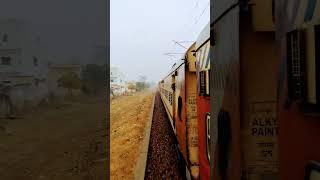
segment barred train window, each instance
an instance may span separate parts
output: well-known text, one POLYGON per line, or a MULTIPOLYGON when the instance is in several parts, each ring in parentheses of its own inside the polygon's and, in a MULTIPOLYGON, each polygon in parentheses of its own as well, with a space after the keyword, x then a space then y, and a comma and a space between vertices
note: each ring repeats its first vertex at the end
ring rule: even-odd
POLYGON ((289 97, 294 100, 301 100, 303 103, 311 105, 320 105, 320 24, 315 26, 311 26, 303 30, 296 30, 288 33, 287 38, 287 55, 288 77, 288 89, 289 97))
POLYGON ((207 70, 205 71, 201 71, 199 74, 200 78, 199 76, 200 81, 199 86, 200 84, 199 94, 203 96, 207 96, 210 95, 209 90, 209 72, 211 71, 207 71, 207 70))
POLYGON ((302 74, 301 70, 303 70, 301 66, 303 60, 302 43, 301 39, 303 38, 303 34, 299 31, 294 31, 290 33, 289 32, 287 39, 287 43, 288 73, 289 80, 288 84, 290 88, 289 89, 289 94, 290 98, 295 99, 300 99, 302 94, 302 74))

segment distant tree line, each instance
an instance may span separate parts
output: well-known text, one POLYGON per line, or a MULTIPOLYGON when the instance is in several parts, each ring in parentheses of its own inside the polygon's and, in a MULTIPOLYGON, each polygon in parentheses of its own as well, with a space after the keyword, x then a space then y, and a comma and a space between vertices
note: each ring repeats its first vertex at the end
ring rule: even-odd
POLYGON ((150 88, 150 83, 147 82, 147 77, 145 76, 140 76, 139 80, 136 82, 136 90, 138 91, 142 91, 146 89, 150 88))
POLYGON ((149 88, 150 86, 150 84, 146 82, 136 82, 136 90, 138 91, 142 91, 149 88))

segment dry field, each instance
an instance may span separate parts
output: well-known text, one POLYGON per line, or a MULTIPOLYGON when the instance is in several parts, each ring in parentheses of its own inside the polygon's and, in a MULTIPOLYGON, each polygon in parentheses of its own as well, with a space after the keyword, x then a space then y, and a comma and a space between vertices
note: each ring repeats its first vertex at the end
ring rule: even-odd
POLYGON ((111 115, 110 116, 111 125, 110 132, 110 151, 111 155, 110 160, 110 166, 111 180, 134 179, 134 173, 138 158, 139 149, 143 139, 145 128, 146 123, 149 119, 150 111, 152 103, 153 97, 153 92, 149 91, 137 93, 132 96, 125 96, 119 97, 111 101, 110 108, 111 115))
POLYGON ((56 107, 42 107, 18 119, 0 119, 0 169, 1 179, 6 180, 35 180, 39 179, 44 180, 98 180, 105 179, 107 175, 107 163, 106 159, 107 155, 106 144, 107 137, 106 132, 106 119, 105 114, 106 106, 105 97, 95 98, 90 97, 76 101, 68 102, 56 107))

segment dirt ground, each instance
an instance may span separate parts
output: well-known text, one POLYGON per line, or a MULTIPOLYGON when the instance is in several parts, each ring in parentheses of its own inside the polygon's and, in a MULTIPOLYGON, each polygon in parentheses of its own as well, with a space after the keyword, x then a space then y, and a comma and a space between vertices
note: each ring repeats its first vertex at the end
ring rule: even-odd
POLYGON ((17 119, 0 119, 0 168, 1 180, 34 180, 38 179, 49 180, 77 180, 106 179, 106 158, 107 156, 105 143, 107 138, 106 131, 106 122, 105 113, 106 105, 105 98, 83 98, 79 100, 65 103, 55 107, 42 107, 35 111, 17 119))
POLYGON ((134 175, 134 172, 138 157, 139 149, 143 139, 145 128, 146 123, 149 118, 151 106, 153 98, 153 92, 150 91, 146 92, 137 93, 132 96, 125 96, 119 97, 111 101, 110 109, 111 111, 110 119, 111 123, 110 134, 110 151, 111 155, 110 160, 110 168, 111 180, 133 179, 134 175))

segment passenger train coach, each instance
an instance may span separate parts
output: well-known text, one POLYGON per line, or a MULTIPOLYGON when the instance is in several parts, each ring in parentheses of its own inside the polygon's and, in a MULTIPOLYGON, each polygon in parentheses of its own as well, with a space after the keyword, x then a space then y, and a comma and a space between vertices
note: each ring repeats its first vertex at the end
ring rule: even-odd
POLYGON ((183 57, 175 63, 169 73, 159 84, 159 89, 163 103, 164 104, 174 132, 175 132, 179 149, 186 163, 187 168, 187 176, 193 179, 210 179, 209 154, 210 151, 208 147, 209 140, 208 132, 208 118, 210 118, 210 106, 209 102, 210 98, 209 91, 209 79, 210 61, 209 57, 210 41, 210 28, 208 24, 204 29, 196 42, 192 44, 183 57))

